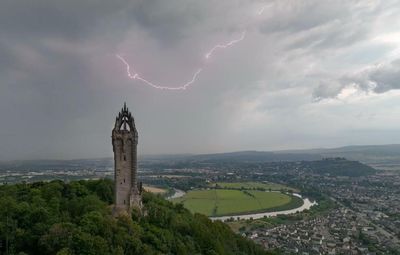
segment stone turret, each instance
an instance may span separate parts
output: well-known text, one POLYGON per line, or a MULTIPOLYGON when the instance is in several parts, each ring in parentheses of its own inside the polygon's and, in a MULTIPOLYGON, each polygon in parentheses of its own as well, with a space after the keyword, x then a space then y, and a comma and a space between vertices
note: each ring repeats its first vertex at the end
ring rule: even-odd
POLYGON ((141 198, 141 183, 138 184, 137 179, 137 170, 138 166, 137 161, 137 155, 138 133, 136 129, 134 119, 128 108, 124 102, 124 106, 119 114, 117 115, 114 128, 112 131, 112 140, 114 156, 114 164, 115 168, 114 172, 115 182, 115 203, 113 211, 113 215, 117 216, 123 213, 130 213, 133 208, 141 209, 142 205, 141 198))

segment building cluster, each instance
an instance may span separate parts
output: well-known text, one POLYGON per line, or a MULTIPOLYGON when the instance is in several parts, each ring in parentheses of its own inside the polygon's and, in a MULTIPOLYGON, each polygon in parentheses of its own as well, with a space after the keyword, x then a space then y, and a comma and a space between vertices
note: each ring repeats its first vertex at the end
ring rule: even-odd
MULTIPOLYGON (((254 240, 262 245, 267 249, 279 249, 286 253, 307 254, 374 254, 375 250, 369 244, 370 240, 375 240, 385 246, 382 248, 386 249, 392 244, 382 236, 381 232, 367 220, 361 217, 355 212, 344 207, 341 207, 331 211, 328 215, 321 216, 308 220, 304 220, 290 224, 284 224, 271 228, 260 228, 249 232, 246 236, 254 240)), ((397 247, 392 247, 394 251, 397 247)))
POLYGON ((315 177, 309 180, 309 184, 327 194, 339 204, 354 211, 358 219, 368 222, 369 227, 363 228, 370 231, 365 231, 365 236, 376 246, 397 248, 400 252, 400 173, 387 171, 381 171, 376 174, 372 175, 354 178, 320 177, 315 177))

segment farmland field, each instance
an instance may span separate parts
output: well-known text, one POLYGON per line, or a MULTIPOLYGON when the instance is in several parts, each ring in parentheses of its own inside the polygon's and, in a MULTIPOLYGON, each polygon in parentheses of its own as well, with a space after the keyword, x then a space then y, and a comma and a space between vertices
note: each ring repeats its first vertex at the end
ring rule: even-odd
POLYGON ((242 214, 248 213, 268 211, 273 209, 282 210, 294 208, 301 205, 302 201, 301 199, 277 192, 270 192, 251 190, 241 190, 219 189, 212 189, 208 190, 194 190, 190 191, 182 197, 172 200, 175 203, 183 203, 184 206, 191 211, 204 214, 208 216, 218 216, 242 214))
POLYGON ((144 185, 143 188, 145 191, 157 194, 163 194, 167 192, 167 190, 165 189, 160 188, 152 186, 146 185, 144 185))
POLYGON ((274 183, 254 182, 217 182, 219 183, 215 183, 211 184, 211 186, 223 188, 228 189, 261 189, 270 190, 268 189, 275 190, 291 190, 295 192, 297 191, 296 189, 283 185, 274 183))

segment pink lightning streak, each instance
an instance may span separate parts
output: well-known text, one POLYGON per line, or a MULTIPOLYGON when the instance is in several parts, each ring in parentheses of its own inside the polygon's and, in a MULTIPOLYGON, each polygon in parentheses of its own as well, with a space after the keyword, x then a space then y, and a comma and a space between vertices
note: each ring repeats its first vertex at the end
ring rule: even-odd
POLYGON ((172 87, 157 85, 143 78, 137 73, 133 70, 134 73, 131 72, 131 68, 128 62, 121 56, 117 54, 116 57, 122 61, 125 64, 127 73, 129 78, 132 79, 141 81, 147 85, 157 89, 170 90, 184 90, 191 85, 196 81, 198 75, 202 72, 202 68, 199 68, 194 74, 191 80, 180 86, 176 87, 172 87))
MULTIPOLYGON (((115 56, 125 65, 126 69, 127 76, 131 79, 140 81, 147 85, 152 87, 156 89, 167 90, 185 90, 196 82, 198 76, 203 70, 205 64, 201 67, 192 75, 192 79, 182 85, 173 87, 160 85, 156 84, 141 76, 133 70, 127 60, 125 60, 121 55, 117 54, 115 56)), ((213 55, 216 50, 221 49, 226 49, 233 46, 238 43, 245 39, 246 34, 247 30, 244 30, 239 38, 230 41, 224 44, 217 44, 210 49, 205 55, 205 59, 210 59, 213 55)), ((267 6, 263 6, 257 13, 259 16, 263 13, 266 7, 267 6)))
POLYGON ((213 47, 207 54, 206 52, 205 58, 208 59, 213 55, 214 51, 216 51, 218 49, 225 49, 232 46, 237 43, 245 39, 246 31, 243 31, 241 37, 237 39, 231 41, 225 44, 218 44, 213 47))
MULTIPOLYGON (((116 57, 125 65, 127 74, 129 78, 134 80, 138 80, 146 84, 147 85, 157 89, 168 90, 184 90, 188 87, 192 85, 197 79, 198 75, 202 72, 205 64, 194 73, 191 80, 187 82, 182 85, 173 87, 160 85, 154 83, 142 77, 131 68, 130 64, 120 55, 116 54, 116 57)), ((210 59, 216 50, 220 48, 221 49, 225 49, 232 46, 237 43, 241 41, 245 38, 246 31, 244 31, 239 39, 235 39, 225 44, 218 44, 213 47, 210 51, 206 53, 205 57, 206 59, 210 59)))

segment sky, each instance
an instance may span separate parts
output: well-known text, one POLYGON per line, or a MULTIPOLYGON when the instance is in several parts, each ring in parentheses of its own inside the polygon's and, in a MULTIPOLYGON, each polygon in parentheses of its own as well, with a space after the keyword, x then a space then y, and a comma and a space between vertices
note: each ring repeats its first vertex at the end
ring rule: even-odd
POLYGON ((83 0, 55 1, 43 0, 4 0, 0 9, 0 160, 27 159, 62 159, 112 157, 111 134, 115 117, 125 102, 134 115, 139 135, 139 154, 209 153, 245 150, 280 150, 351 145, 400 143, 400 1, 388 0, 341 1, 297 0, 257 1, 253 0, 129 0, 101 1, 83 0), (174 90, 158 89, 128 75, 125 65, 115 54, 122 56, 130 65, 134 73, 161 87, 180 87, 191 80, 197 70, 202 69, 195 81, 184 89, 174 90), (214 51, 208 60, 205 55, 217 44, 227 46, 214 51), (231 40, 237 41, 227 47, 231 40))

